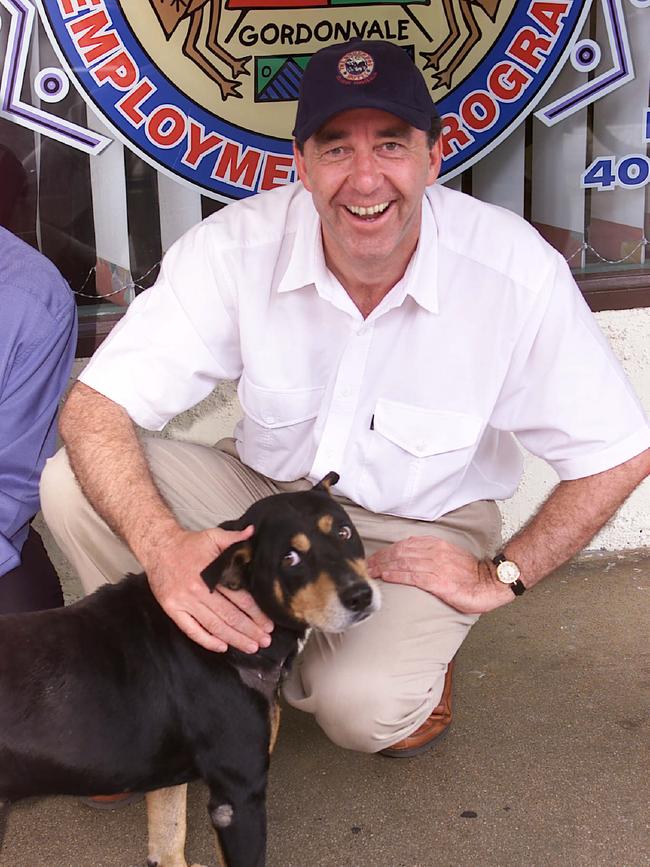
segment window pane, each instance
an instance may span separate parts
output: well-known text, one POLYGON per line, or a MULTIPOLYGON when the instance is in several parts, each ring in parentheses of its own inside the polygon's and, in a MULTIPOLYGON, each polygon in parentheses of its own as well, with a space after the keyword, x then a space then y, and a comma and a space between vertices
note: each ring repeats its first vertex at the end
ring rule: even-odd
MULTIPOLYGON (((178 180, 179 156, 166 142, 180 116, 174 105, 154 132, 163 146, 158 163, 134 141, 145 127, 146 102, 133 99, 125 111, 135 118, 132 138, 108 123, 105 107, 92 108, 69 79, 110 67, 103 58, 118 56, 108 16, 98 29, 83 31, 93 16, 132 15, 144 32, 150 24, 151 41, 178 56, 181 96, 185 86, 216 118, 240 105, 251 130, 257 130, 259 117, 272 117, 278 152, 257 168, 246 158, 254 149, 226 150, 225 139, 192 121, 186 135, 198 155, 240 184, 235 198, 294 178, 287 160, 297 84, 310 55, 325 43, 316 39, 318 21, 341 21, 339 41, 347 28, 381 21, 417 62, 441 106, 459 109, 462 86, 480 71, 482 44, 489 38, 493 47, 506 31, 514 33, 536 3, 519 4, 511 0, 441 4, 322 3, 324 10, 291 8, 281 0, 267 13, 244 0, 226 3, 214 35, 208 11, 189 22, 180 5, 161 1, 162 13, 152 4, 46 0, 41 4, 47 25, 31 4, 0 3, 0 52, 6 84, 4 111, 0 121, 0 221, 54 261, 76 292, 85 353, 107 332, 134 296, 155 280, 163 254, 186 229, 225 204, 227 197, 203 186, 178 180), (63 67, 61 34, 74 26, 81 35, 77 47, 87 68, 76 65, 68 75, 63 67), (96 148, 73 146, 61 132, 65 125, 106 144, 96 148), (204 63, 199 53, 186 50, 193 33, 201 52, 213 34, 221 54, 204 63), (221 82, 228 64, 225 43, 238 60, 235 93, 221 82), (301 55, 281 41, 300 32, 312 34, 301 55), (46 113, 49 127, 9 107, 9 97, 32 112, 46 113), (261 34, 279 33, 275 44, 261 34)), ((532 108, 458 171, 441 182, 511 210, 526 218, 567 258, 585 292, 601 291, 601 304, 613 306, 650 304, 647 239, 650 223, 650 185, 648 83, 650 79, 650 4, 645 0, 554 4, 588 13, 583 21, 575 14, 576 39, 552 84, 532 108)), ((537 30, 542 40, 563 24, 549 3, 541 4, 537 30)), ((151 63, 138 70, 140 82, 161 72, 151 63)), ((161 65, 168 74, 168 57, 161 65)))

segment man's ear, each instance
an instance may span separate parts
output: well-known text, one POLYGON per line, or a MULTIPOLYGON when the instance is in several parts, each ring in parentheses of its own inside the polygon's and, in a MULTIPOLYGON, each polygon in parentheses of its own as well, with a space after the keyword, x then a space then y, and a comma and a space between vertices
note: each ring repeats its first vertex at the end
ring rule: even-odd
POLYGON ((440 136, 434 146, 429 149, 429 161, 427 182, 427 186, 433 184, 437 179, 440 172, 442 161, 442 136, 440 136))
POLYGON ((296 171, 298 178, 306 189, 311 192, 312 190, 308 174, 304 153, 304 144, 303 147, 303 152, 299 149, 295 140, 293 142, 293 152, 296 171))
POLYGON ((226 549, 209 565, 200 574, 212 593, 218 585, 234 590, 241 589, 247 586, 248 567, 252 560, 252 550, 251 539, 232 544, 226 549))
POLYGON ((332 485, 336 485, 341 477, 335 472, 331 470, 326 476, 317 483, 314 487, 315 490, 323 490, 330 494, 330 489, 332 485))

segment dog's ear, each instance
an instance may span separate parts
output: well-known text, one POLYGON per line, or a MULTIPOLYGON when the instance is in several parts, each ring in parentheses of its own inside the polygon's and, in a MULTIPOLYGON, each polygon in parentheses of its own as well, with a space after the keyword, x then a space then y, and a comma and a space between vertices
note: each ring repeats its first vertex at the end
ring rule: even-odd
POLYGON ((246 528, 249 524, 253 523, 248 518, 248 513, 247 513, 237 519, 229 520, 219 523, 219 528, 234 531, 240 531, 246 528))
POLYGON ((209 565, 200 574, 211 592, 219 585, 235 590, 244 588, 247 584, 247 576, 248 566, 252 560, 252 545, 250 540, 237 542, 227 548, 209 565))
POLYGON ((331 470, 326 476, 317 483, 314 487, 315 490, 323 490, 330 494, 330 486, 336 485, 341 477, 335 472, 331 470))

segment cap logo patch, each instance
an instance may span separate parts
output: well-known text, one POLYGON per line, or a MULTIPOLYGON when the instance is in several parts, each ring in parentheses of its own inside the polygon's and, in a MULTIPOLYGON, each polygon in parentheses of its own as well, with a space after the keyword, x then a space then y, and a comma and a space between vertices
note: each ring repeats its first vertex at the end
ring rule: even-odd
POLYGON ((338 64, 338 71, 337 80, 342 83, 347 84, 366 84, 373 80, 376 76, 374 60, 367 52, 359 50, 353 50, 342 56, 338 64))

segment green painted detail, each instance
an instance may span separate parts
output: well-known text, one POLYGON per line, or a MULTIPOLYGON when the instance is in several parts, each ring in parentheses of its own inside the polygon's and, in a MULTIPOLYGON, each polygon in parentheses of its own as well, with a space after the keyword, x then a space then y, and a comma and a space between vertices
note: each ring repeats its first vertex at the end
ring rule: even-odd
POLYGON ((285 63, 290 60, 294 62, 304 71, 311 57, 310 53, 302 55, 295 55, 256 57, 255 64, 255 91, 258 95, 275 76, 285 63))

